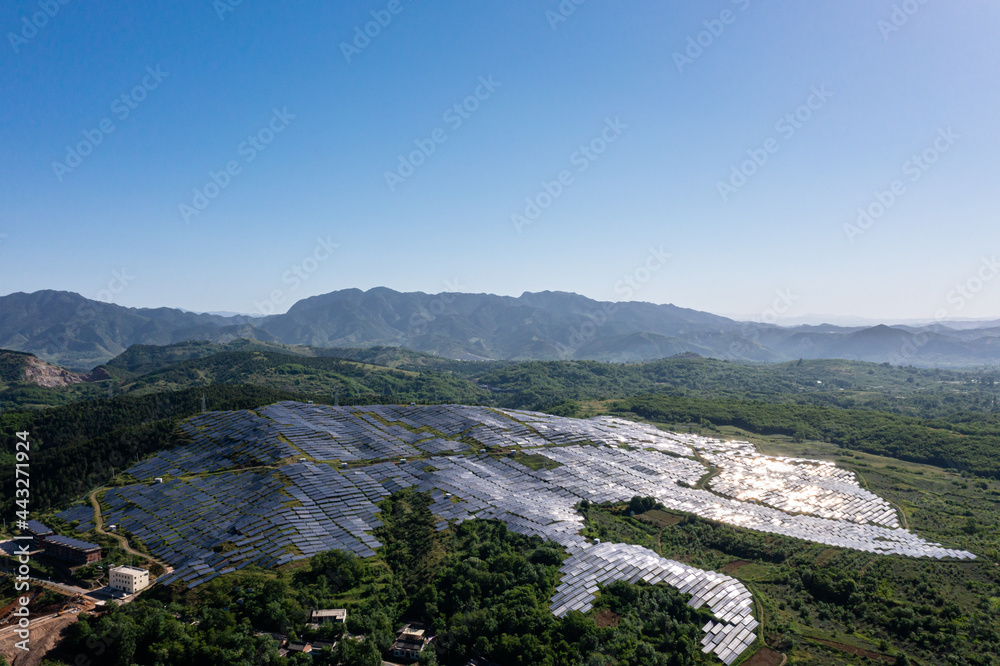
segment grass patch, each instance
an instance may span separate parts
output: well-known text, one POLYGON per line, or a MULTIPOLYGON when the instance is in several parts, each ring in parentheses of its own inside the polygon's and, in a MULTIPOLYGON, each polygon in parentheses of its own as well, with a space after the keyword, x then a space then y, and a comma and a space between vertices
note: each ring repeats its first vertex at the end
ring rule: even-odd
POLYGON ((513 456, 509 456, 512 460, 528 468, 536 471, 544 469, 554 469, 560 467, 562 463, 540 454, 535 454, 518 451, 513 456))

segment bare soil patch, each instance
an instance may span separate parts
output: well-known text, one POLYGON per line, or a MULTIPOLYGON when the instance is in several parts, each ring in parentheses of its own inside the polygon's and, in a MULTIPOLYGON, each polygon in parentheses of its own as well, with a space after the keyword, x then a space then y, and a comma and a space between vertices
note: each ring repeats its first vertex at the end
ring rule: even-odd
POLYGON ((742 665, 745 666, 779 666, 785 662, 786 657, 782 653, 767 647, 762 647, 742 665))
POLYGON ((750 564, 750 562, 742 560, 736 560, 738 561, 730 562, 723 566, 722 571, 725 573, 732 573, 744 566, 750 564))
POLYGON ((78 620, 78 615, 74 613, 65 613, 59 616, 40 618, 31 623, 30 649, 26 652, 15 647, 15 643, 21 640, 12 628, 8 628, 0 632, 0 655, 4 656, 12 666, 39 666, 45 657, 60 641, 66 628, 78 620))
POLYGON ((640 520, 662 527, 674 526, 684 519, 680 516, 656 509, 654 509, 635 516, 640 520))
POLYGON ((620 616, 609 609, 605 609, 595 615, 594 619, 597 626, 601 628, 612 627, 618 627, 620 616))
POLYGON ((860 656, 866 657, 874 661, 879 661, 890 664, 895 664, 896 660, 895 657, 857 647, 834 641, 824 639, 809 637, 805 637, 809 640, 836 649, 854 654, 860 656))

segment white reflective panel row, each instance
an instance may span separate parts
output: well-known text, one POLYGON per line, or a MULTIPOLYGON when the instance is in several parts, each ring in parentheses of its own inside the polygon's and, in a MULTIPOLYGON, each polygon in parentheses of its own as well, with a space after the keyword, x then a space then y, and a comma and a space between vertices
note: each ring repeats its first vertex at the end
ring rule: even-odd
POLYGON ((589 547, 567 559, 560 570, 562 579, 550 604, 554 614, 560 617, 573 610, 585 612, 591 609, 598 587, 617 581, 637 582, 641 580, 651 584, 665 583, 691 596, 687 603, 695 609, 706 605, 719 621, 707 623, 702 629, 705 633, 702 643, 704 652, 716 654, 726 665, 732 663, 756 638, 755 630, 759 622, 752 616, 752 596, 742 583, 726 575, 699 569, 662 557, 641 546, 603 543, 589 547))

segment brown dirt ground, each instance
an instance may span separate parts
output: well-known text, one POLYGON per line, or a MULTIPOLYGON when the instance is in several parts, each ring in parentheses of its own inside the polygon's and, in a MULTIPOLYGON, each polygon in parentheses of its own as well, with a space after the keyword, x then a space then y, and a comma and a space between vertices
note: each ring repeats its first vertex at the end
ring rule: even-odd
POLYGON ((39 666, 47 653, 53 649, 59 642, 66 628, 78 620, 78 615, 74 613, 66 613, 60 616, 39 618, 31 623, 30 650, 26 652, 18 649, 14 646, 20 639, 16 633, 9 629, 0 632, 0 654, 6 657, 11 666, 39 666))
POLYGON ((660 527, 674 526, 683 520, 682 517, 662 511, 654 509, 638 515, 637 518, 645 522, 651 523, 660 527))
POLYGON ((609 627, 618 627, 620 616, 609 609, 605 609, 593 617, 597 626, 602 628, 609 627))
POLYGON ((875 661, 880 661, 891 664, 895 664, 896 658, 891 656, 834 641, 818 638, 806 637, 808 640, 830 647, 857 655, 866 657, 875 661))
POLYGON ((742 560, 737 560, 724 565, 722 571, 725 573, 731 573, 746 565, 750 564, 750 562, 742 560))
POLYGON ((778 666, 783 663, 785 659, 785 655, 770 648, 766 647, 762 647, 742 665, 745 666, 778 666))

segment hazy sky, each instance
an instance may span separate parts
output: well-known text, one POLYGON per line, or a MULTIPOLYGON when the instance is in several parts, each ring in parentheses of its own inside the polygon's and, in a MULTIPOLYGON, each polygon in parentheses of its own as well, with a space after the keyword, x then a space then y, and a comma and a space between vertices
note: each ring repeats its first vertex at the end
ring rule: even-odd
POLYGON ((195 310, 282 311, 299 298, 347 287, 519 294, 524 291, 563 290, 607 300, 642 300, 757 318, 773 305, 788 318, 812 313, 879 318, 1000 317, 999 239, 1000 4, 965 0, 710 1, 414 2, 289 3, 263 0, 138 3, 36 0, 0 4, 0 293, 60 288, 130 306, 173 306, 195 310))

